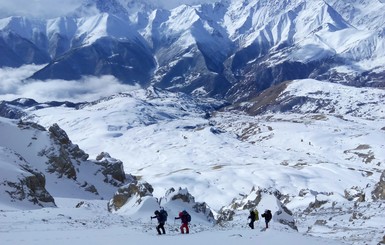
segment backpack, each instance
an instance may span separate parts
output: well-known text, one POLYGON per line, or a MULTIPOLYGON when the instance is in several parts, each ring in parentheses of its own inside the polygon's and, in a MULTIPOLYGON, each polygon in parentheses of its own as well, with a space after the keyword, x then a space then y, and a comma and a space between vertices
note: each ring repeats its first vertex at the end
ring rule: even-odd
POLYGON ((260 220, 259 219, 259 215, 258 210, 254 210, 255 218, 256 221, 260 220))
POLYGON ((191 222, 191 216, 187 211, 183 211, 183 214, 186 218, 187 222, 191 222))
POLYGON ((161 209, 159 213, 160 217, 161 217, 162 221, 166 222, 167 221, 168 213, 163 209, 161 209))
POLYGON ((272 219, 272 215, 271 210, 267 210, 267 217, 270 221, 272 219))

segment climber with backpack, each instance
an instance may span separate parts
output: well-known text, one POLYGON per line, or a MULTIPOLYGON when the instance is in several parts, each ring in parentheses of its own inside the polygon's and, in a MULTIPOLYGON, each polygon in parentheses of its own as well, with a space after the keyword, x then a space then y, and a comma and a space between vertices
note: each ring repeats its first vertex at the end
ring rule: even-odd
POLYGON ((260 215, 265 218, 266 228, 266 229, 268 228, 268 224, 272 218, 272 215, 271 210, 265 210, 264 214, 260 215))
POLYGON ((162 231, 164 235, 165 234, 165 230, 164 226, 166 221, 167 221, 167 216, 168 216, 167 212, 163 209, 162 209, 159 211, 157 210, 154 212, 155 216, 152 216, 151 219, 156 218, 158 221, 158 226, 156 228, 159 235, 163 234, 160 232, 162 231))
POLYGON ((177 219, 181 219, 181 222, 182 224, 180 228, 182 234, 185 234, 184 229, 186 230, 186 234, 189 234, 189 229, 188 224, 191 220, 191 215, 185 210, 184 209, 181 213, 180 211, 178 217, 175 217, 175 221, 177 219))
POLYGON ((254 229, 254 222, 259 220, 259 215, 258 210, 250 210, 250 215, 249 213, 248 219, 250 219, 249 227, 252 229, 254 229))

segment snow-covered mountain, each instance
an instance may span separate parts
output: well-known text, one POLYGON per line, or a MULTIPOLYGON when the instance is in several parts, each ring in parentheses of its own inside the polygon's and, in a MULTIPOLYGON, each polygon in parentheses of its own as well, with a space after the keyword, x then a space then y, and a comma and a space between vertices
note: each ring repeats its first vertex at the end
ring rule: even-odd
POLYGON ((385 46, 383 26, 385 3, 377 0, 356 1, 347 3, 333 0, 301 1, 266 1, 262 0, 202 2, 186 4, 176 1, 166 6, 160 2, 111 0, 107 1, 87 0, 72 14, 52 19, 41 19, 22 17, 9 17, 0 20, 1 66, 17 67, 26 64, 48 64, 33 75, 33 79, 76 79, 86 75, 113 75, 125 83, 157 86, 187 93, 214 96, 235 101, 246 100, 274 84, 293 79, 313 78, 360 86, 383 86, 385 46))

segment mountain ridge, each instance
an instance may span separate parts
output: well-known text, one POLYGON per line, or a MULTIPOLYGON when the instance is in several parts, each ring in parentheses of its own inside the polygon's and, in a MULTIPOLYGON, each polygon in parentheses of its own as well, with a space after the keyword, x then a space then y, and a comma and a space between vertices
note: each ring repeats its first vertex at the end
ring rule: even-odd
POLYGON ((62 79, 69 80, 88 75, 113 75, 124 83, 139 84, 144 87, 151 85, 186 93, 227 99, 231 102, 246 100, 271 86, 288 80, 310 78, 343 83, 354 86, 369 86, 384 87, 384 63, 381 59, 385 54, 383 29, 381 25, 384 21, 380 13, 380 9, 385 9, 385 3, 369 0, 348 6, 337 1, 323 1, 309 2, 301 1, 267 2, 260 0, 255 0, 245 3, 234 1, 222 1, 197 5, 183 5, 170 9, 157 9, 144 3, 134 3, 113 1, 106 2, 88 1, 84 6, 94 5, 98 12, 88 16, 70 16, 47 20, 33 20, 23 17, 12 17, 0 20, 1 46, 8 58, 3 60, 2 66, 18 66, 31 63, 42 64, 49 62, 44 68, 34 74, 31 79, 62 79), (356 17, 369 16, 374 23, 356 17), (20 44, 15 47, 11 42, 20 44))

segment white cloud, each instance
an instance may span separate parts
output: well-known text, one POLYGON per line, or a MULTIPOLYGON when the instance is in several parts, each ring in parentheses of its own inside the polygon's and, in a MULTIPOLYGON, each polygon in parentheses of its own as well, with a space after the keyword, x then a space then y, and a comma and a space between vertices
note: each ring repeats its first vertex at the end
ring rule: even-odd
MULTIPOLYGON (((74 10, 82 4, 82 0, 0 0, 0 18, 3 18, 11 16, 18 16, 37 17, 52 18, 64 15, 74 10)), ((170 9, 174 8, 183 4, 187 4, 192 5, 196 4, 217 2, 220 0, 134 0, 135 1, 151 2, 156 6, 161 6, 165 8, 170 9)), ((132 0, 120 0, 125 5, 132 0)))
POLYGON ((61 16, 73 10, 78 7, 82 2, 78 0, 0 0, 0 18, 12 16, 17 16, 40 17, 44 17, 51 18, 61 16))
POLYGON ((48 80, 44 81, 32 80, 25 80, 36 71, 40 69, 42 66, 29 65, 18 68, 8 68, 0 69, 0 96, 0 100, 13 100, 19 98, 32 98, 39 102, 54 101, 70 101, 74 102, 91 101, 107 96, 121 92, 137 89, 138 87, 122 84, 114 76, 90 77, 84 77, 83 79, 75 81, 58 80, 48 80))
POLYGON ((163 6, 164 8, 171 9, 184 4, 192 5, 196 4, 209 3, 217 2, 220 0, 151 0, 149 1, 153 2, 159 6, 163 6))

